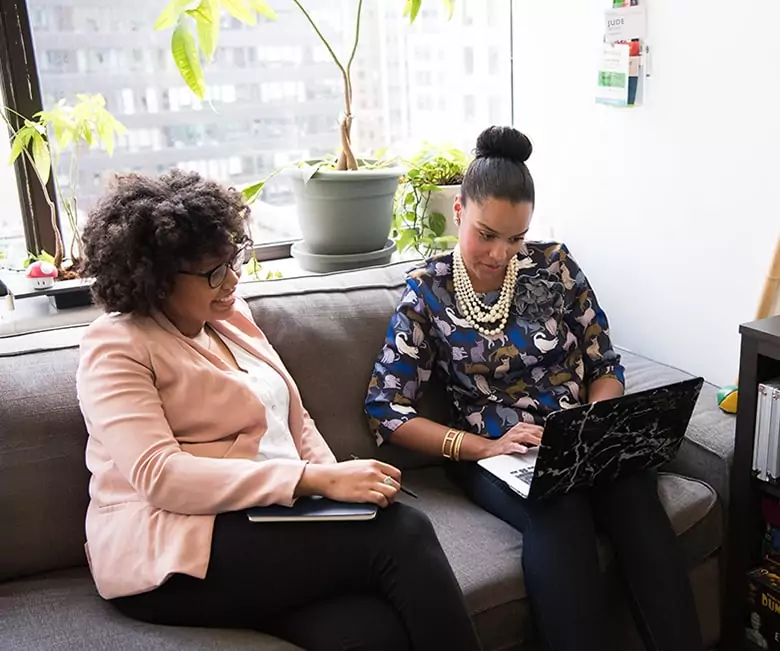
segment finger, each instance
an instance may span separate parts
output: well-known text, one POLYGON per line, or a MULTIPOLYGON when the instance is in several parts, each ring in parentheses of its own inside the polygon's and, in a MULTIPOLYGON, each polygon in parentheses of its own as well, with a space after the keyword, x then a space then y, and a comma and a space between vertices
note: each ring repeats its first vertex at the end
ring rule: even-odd
POLYGON ((375 467, 378 471, 380 471, 383 475, 392 477, 396 482, 400 482, 402 474, 401 471, 393 466, 380 461, 374 461, 375 467))
POLYGON ((390 499, 394 497, 397 493, 399 489, 399 486, 394 480, 392 484, 390 483, 386 483, 382 481, 375 490, 382 493, 386 498, 390 499))
POLYGON ((376 504, 381 508, 386 508, 389 504, 387 498, 381 492, 375 491, 370 491, 369 496, 369 501, 376 504))
POLYGON ((528 448, 525 446, 521 444, 516 443, 512 443, 511 453, 516 454, 525 454, 528 452, 528 448))
POLYGON ((522 437, 522 441, 528 443, 535 445, 541 445, 541 436, 531 432, 525 432, 522 437))

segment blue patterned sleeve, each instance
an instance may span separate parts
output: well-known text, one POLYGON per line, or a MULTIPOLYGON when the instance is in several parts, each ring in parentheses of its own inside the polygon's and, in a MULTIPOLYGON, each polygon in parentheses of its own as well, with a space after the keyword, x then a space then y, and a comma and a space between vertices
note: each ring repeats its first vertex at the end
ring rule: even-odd
POLYGON ((383 347, 376 359, 365 402, 365 410, 370 428, 375 435, 378 445, 390 440, 392 433, 405 422, 417 416, 416 404, 423 392, 425 384, 430 377, 435 360, 435 355, 428 312, 421 294, 409 283, 391 319, 383 347))
POLYGON ((579 347, 582 352, 585 372, 584 381, 589 384, 602 377, 611 377, 625 384, 623 367, 620 362, 620 357, 613 347, 609 333, 609 323, 606 315, 599 305, 595 294, 584 273, 569 253, 565 245, 561 245, 561 271, 565 286, 569 291, 565 317, 567 324, 578 340, 579 347))

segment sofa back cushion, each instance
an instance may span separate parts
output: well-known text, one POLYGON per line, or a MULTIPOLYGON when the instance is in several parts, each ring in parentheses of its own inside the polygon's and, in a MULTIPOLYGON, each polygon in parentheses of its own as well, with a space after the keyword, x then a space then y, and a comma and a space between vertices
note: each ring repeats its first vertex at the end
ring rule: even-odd
POLYGON ((36 349, 18 354, 0 354, 0 524, 0 581, 34 573, 84 564, 84 518, 88 501, 88 475, 84 460, 84 451, 87 434, 76 400, 75 376, 78 360, 77 340, 82 329, 47 332, 47 349, 36 349))
MULTIPOLYGON (((248 301, 255 319, 282 358, 298 385, 305 405, 339 460, 348 459, 350 455, 379 458, 402 468, 417 467, 434 463, 431 459, 393 446, 377 447, 367 425, 363 406, 375 359, 383 344, 391 316, 405 285, 405 272, 413 265, 409 261, 392 265, 354 272, 257 283, 248 287, 248 301)), ((427 389, 420 406, 420 413, 441 422, 448 421, 448 402, 442 385, 433 381, 427 389)))

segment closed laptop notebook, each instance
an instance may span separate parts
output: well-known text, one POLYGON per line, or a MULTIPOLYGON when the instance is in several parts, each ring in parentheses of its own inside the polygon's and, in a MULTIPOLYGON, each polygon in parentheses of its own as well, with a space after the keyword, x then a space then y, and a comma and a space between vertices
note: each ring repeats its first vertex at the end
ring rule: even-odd
POLYGON ((366 504, 339 502, 320 497, 303 497, 298 499, 292 507, 277 505, 251 508, 247 510, 247 518, 253 522, 303 522, 326 521, 364 521, 373 519, 377 514, 378 506, 373 504, 366 504))

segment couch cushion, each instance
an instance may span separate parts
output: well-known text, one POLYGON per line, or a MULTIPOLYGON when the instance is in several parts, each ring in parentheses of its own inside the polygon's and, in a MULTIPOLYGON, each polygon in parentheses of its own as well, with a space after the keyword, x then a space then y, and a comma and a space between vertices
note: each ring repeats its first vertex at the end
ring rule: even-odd
POLYGON ((0 637, 2 648, 17 651, 71 651, 78 648, 87 651, 186 651, 296 651, 297 647, 272 637, 251 631, 217 630, 149 625, 126 618, 99 597, 86 568, 56 572, 49 575, 0 584, 0 637))
MULTIPOLYGON (((363 457, 377 457, 403 467, 431 465, 432 460, 393 446, 385 446, 378 451, 368 428, 363 407, 375 357, 381 348, 391 315, 402 291, 405 273, 412 263, 406 262, 373 269, 347 273, 256 283, 244 289, 255 320, 271 341, 300 388, 304 402, 338 459, 347 459, 352 454, 363 457)), ((442 386, 431 384, 419 411, 438 420, 447 420, 447 402, 442 386)))
MULTIPOLYGON (((404 482, 419 494, 420 502, 403 497, 408 503, 423 509, 431 519, 465 594, 486 649, 508 648, 519 640, 526 640, 533 635, 531 615, 526 598, 521 562, 522 537, 516 530, 468 501, 456 487, 449 482, 440 468, 406 470, 404 482)), ((659 477, 659 495, 678 535, 689 567, 693 568, 702 562, 722 545, 722 518, 719 503, 713 490, 702 482, 662 472, 659 477)), ((608 547, 602 546, 604 562, 609 563, 608 547)))
POLYGON ((84 564, 84 520, 88 499, 88 474, 84 460, 86 429, 77 404, 75 388, 75 373, 79 351, 72 347, 58 350, 40 350, 21 355, 0 355, 0 499, 0 517, 3 533, 0 537, 0 581, 23 575, 84 564))
MULTIPOLYGON (((735 424, 735 416, 724 413, 717 405, 718 387, 706 381, 703 386, 681 448, 675 460, 665 468, 671 472, 676 472, 704 480, 716 490, 723 504, 725 512, 728 503, 731 466, 733 455, 735 424)), ((691 378, 691 374, 629 351, 621 349, 622 360, 627 369, 627 390, 633 392, 691 378)))

